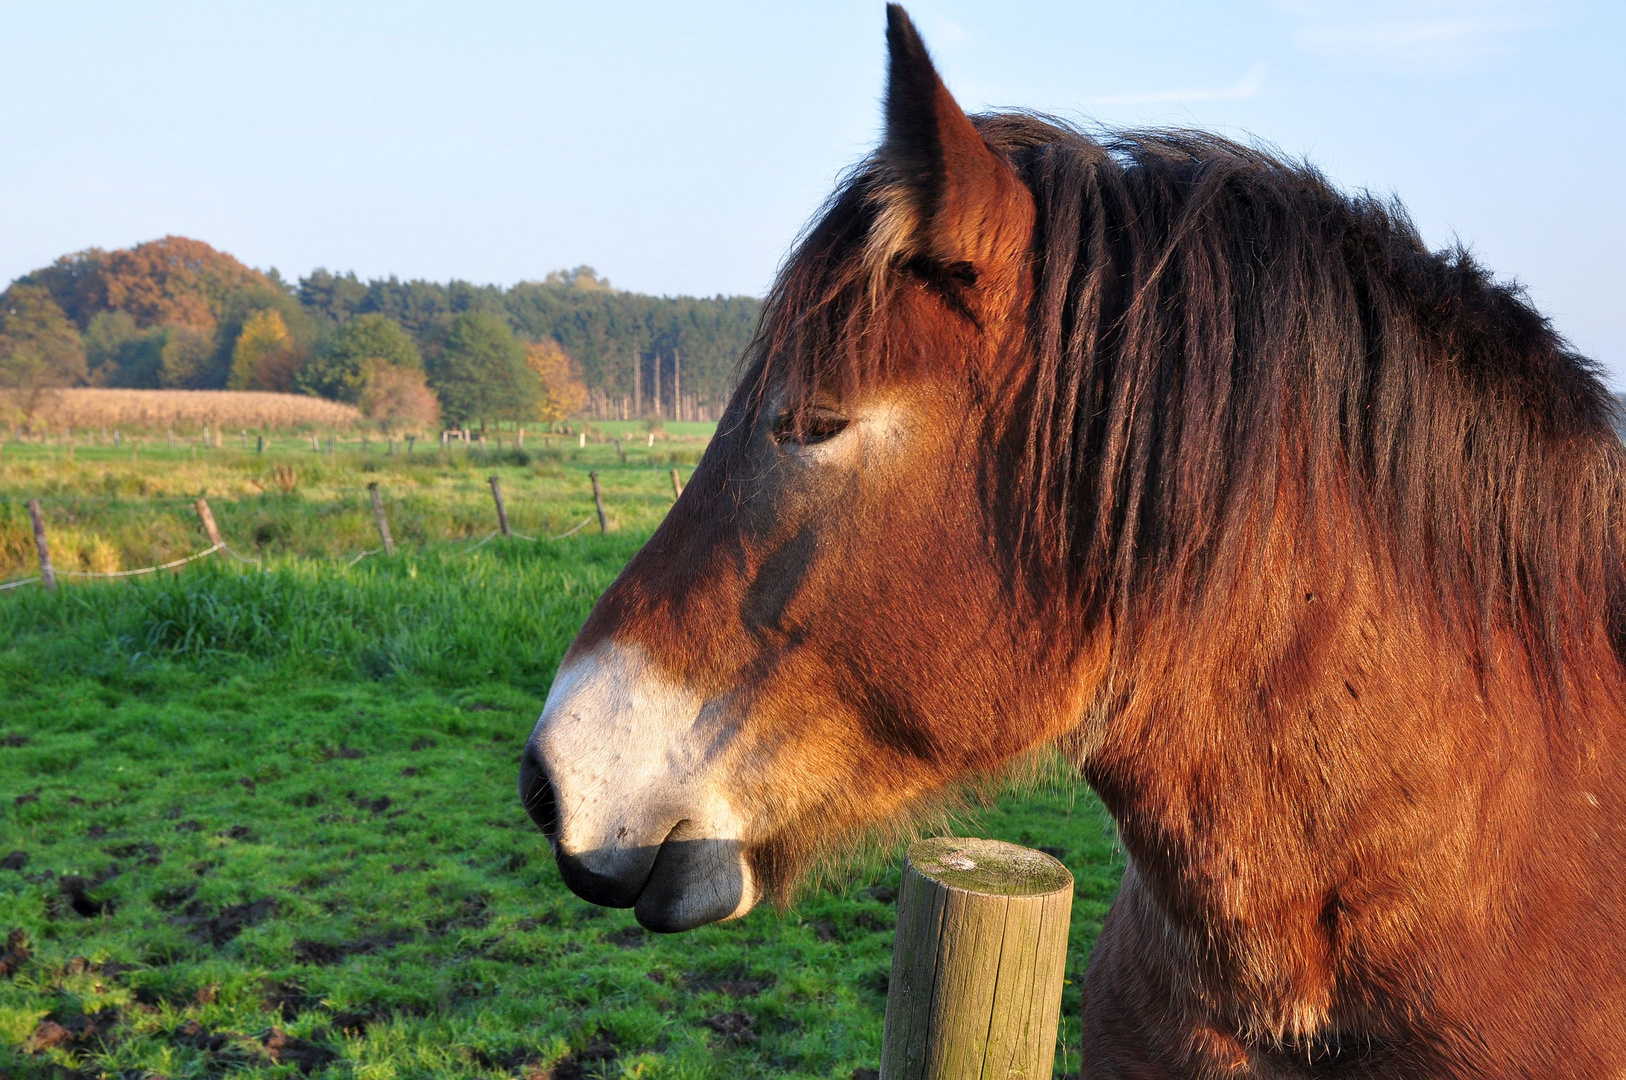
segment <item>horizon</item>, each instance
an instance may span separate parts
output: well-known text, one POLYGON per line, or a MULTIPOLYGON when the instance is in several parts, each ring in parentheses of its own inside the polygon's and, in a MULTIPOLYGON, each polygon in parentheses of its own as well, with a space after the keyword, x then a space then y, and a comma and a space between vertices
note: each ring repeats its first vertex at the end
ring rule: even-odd
MULTIPOLYGON (((0 222, 0 280, 8 281, 85 247, 121 248, 169 234, 190 236, 293 283, 320 268, 361 277, 509 286, 586 264, 624 291, 669 297, 762 296, 783 256, 838 179, 876 143, 885 63, 882 3, 756 9, 739 3, 680 12, 648 3, 609 13, 549 5, 485 4, 451 11, 420 4, 336 10, 307 3, 271 12, 232 12, 176 2, 151 9, 12 10, 0 54, 0 95, 13 119, 11 166, 0 179, 0 198, 15 209, 0 222)), ((993 10, 940 0, 909 5, 952 92, 968 111, 1019 105, 1108 126, 1188 125, 1263 140, 1318 167, 1343 190, 1399 195, 1432 249, 1461 240, 1501 280, 1517 279, 1576 348, 1604 366, 1611 389, 1626 389, 1626 272, 1615 253, 1626 224, 1615 178, 1626 161, 1626 77, 1614 73, 1608 47, 1626 27, 1626 14, 1601 4, 1505 0, 1386 0, 1351 12, 1323 0, 1207 6, 1188 1, 1127 9, 1038 3, 993 10)))

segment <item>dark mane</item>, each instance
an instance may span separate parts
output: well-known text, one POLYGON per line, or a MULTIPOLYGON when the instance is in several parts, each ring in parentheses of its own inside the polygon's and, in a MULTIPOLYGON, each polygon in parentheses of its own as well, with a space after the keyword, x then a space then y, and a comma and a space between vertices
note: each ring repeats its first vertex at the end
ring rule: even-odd
MULTIPOLYGON (((1398 203, 1340 193, 1315 170, 1207 133, 1181 131, 1117 132, 1096 137, 1042 117, 1000 113, 975 119, 983 138, 1009 161, 1036 198, 1035 283, 1026 357, 1011 382, 1006 437, 1021 440, 1021 470, 1001 497, 1026 508, 1019 544, 1087 612, 1125 614, 1150 583, 1199 602, 1211 585, 1248 578, 1253 528, 1278 512, 1309 531, 1335 514, 1380 543, 1402 581, 1433 598, 1487 665, 1499 663, 1491 639, 1509 629, 1538 683, 1561 692, 1580 657, 1622 653, 1622 448, 1611 424, 1615 407, 1591 362, 1574 352, 1514 286, 1498 283, 1462 248, 1430 253, 1398 203)), ((848 177, 800 244, 773 288, 745 373, 748 386, 787 385, 793 407, 816 385, 844 387, 884 377, 889 361, 877 314, 898 282, 944 272, 877 252, 874 231, 883 179, 873 162, 848 177)))

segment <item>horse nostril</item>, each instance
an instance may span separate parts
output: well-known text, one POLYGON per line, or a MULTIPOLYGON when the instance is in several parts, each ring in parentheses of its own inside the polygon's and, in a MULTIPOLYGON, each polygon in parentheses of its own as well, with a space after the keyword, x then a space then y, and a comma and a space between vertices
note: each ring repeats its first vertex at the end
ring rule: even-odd
POLYGON ((558 815, 557 800, 546 770, 536 756, 533 748, 527 747, 522 762, 519 787, 523 806, 530 817, 548 837, 552 838, 556 835, 558 827, 558 815))

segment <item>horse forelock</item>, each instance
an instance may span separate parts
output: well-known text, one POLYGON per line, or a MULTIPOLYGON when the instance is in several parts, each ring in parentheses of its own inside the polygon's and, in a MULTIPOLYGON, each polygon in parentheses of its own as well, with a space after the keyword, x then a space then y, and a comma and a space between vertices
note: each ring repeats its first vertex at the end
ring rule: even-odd
MULTIPOLYGON (((1339 192, 1313 168, 1206 132, 1084 131, 1046 117, 1005 112, 974 118, 979 132, 1032 192, 1038 213, 1029 256, 1034 287, 1019 355, 1010 356, 1000 426, 984 441, 1004 495, 1019 507, 1009 552, 1082 610, 1125 618, 1139 597, 1216 595, 1249 572, 1248 530, 1286 497, 1311 533, 1378 536, 1397 573, 1432 592, 1446 615, 1484 651, 1495 627, 1514 626, 1540 682, 1562 695, 1567 669, 1602 645, 1619 656, 1626 589, 1620 538, 1622 457, 1611 400, 1592 363, 1572 350, 1514 285, 1499 283, 1462 248, 1430 253, 1399 203, 1339 192)), ((748 357, 744 381, 753 408, 772 387, 789 409, 887 380, 895 370, 899 326, 880 317, 913 274, 908 204, 887 197, 898 180, 873 158, 847 176, 779 273, 748 357)))

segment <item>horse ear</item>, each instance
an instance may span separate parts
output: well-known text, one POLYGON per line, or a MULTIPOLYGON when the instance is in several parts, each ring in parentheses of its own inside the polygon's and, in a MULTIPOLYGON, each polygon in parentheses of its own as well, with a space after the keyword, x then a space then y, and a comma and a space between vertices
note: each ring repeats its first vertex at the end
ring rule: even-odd
POLYGON ((1034 219, 1032 197, 1009 164, 988 146, 942 82, 913 23, 900 5, 888 4, 889 75, 885 103, 885 134, 879 154, 882 209, 872 237, 872 251, 887 258, 925 256, 950 264, 969 263, 980 272, 1025 245, 1034 219))

